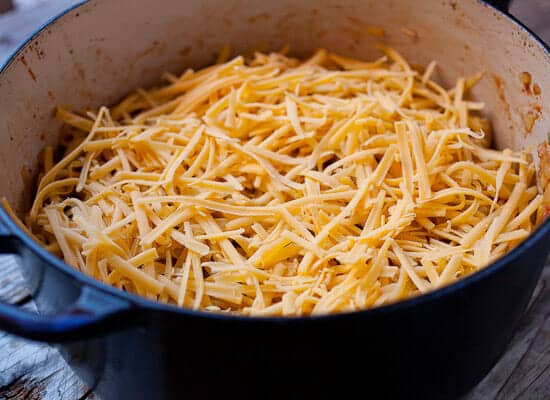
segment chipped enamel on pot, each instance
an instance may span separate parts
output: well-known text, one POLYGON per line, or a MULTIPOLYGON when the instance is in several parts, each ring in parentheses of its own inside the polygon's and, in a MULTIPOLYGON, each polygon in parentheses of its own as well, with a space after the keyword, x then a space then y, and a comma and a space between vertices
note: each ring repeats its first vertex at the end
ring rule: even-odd
POLYGON ((230 44, 236 53, 245 53, 255 48, 273 50, 290 43, 293 55, 307 56, 319 47, 366 60, 381 56, 375 45, 381 42, 397 49, 414 65, 426 66, 432 60, 438 61, 435 78, 448 88, 453 86, 456 78, 485 71, 485 76, 471 92, 472 98, 486 103, 486 113, 493 123, 495 147, 500 148, 510 147, 514 149, 546 143, 550 127, 550 56, 538 42, 517 24, 480 1, 391 1, 330 0, 312 1, 280 0, 276 2, 250 1, 190 1, 158 0, 153 8, 147 0, 103 1, 95 0, 68 12, 36 35, 0 73, 0 169, 4 171, 0 180, 0 190, 21 216, 27 211, 32 198, 40 153, 45 145, 56 145, 60 125, 54 118, 54 106, 68 105, 77 110, 94 109, 101 105, 110 105, 136 87, 146 87, 157 83, 162 73, 168 71, 178 73, 189 67, 197 68, 212 63, 223 44, 230 44), (373 35, 374 27, 384 28, 384 36, 373 35))

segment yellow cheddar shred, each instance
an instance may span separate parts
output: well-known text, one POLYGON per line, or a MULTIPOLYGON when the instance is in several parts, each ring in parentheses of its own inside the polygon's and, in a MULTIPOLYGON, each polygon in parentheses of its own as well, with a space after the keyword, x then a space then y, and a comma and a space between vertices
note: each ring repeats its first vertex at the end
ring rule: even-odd
POLYGON ((386 56, 369 63, 320 50, 304 62, 279 53, 256 53, 250 61, 241 56, 229 60, 232 48, 225 46, 215 65, 198 71, 187 70, 179 77, 168 75, 165 87, 136 91, 111 109, 106 107, 81 115, 59 107, 56 115, 73 138, 61 160, 54 161, 52 147, 44 150, 44 169, 34 203, 26 219, 27 226, 44 246, 84 273, 122 289, 173 305, 203 310, 262 316, 297 316, 352 311, 394 302, 434 290, 475 272, 518 245, 543 219, 543 197, 537 190, 534 163, 526 151, 488 150, 489 123, 479 113, 484 104, 467 100, 467 91, 481 76, 458 78, 456 86, 448 91, 433 81, 435 60, 420 74, 395 50, 382 48, 386 56))

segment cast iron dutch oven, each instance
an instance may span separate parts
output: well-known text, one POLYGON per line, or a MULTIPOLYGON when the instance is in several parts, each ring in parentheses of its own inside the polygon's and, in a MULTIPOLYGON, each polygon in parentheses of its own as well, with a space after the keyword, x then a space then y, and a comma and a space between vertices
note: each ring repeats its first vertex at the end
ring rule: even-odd
MULTIPOLYGON (((155 303, 90 279, 43 250, 1 210, 0 251, 19 255, 27 282, 41 313, 37 315, 0 303, 0 329, 31 339, 54 343, 85 382, 105 399, 318 398, 355 395, 361 398, 456 398, 468 391, 490 370, 505 348, 530 297, 550 249, 550 219, 546 221, 516 249, 483 270, 446 288, 403 302, 360 312, 308 318, 251 318, 192 311, 155 303)), ((321 47, 365 59, 377 57, 376 43, 382 41, 403 53, 413 64, 426 65, 435 58, 442 67, 438 79, 449 86, 456 77, 486 71, 485 77, 472 93, 476 99, 484 100, 495 131, 496 148, 534 146, 539 172, 543 175, 536 149, 546 159, 547 134, 550 130, 550 57, 547 46, 520 24, 498 6, 481 1, 413 0, 186 0, 91 0, 74 7, 45 25, 0 68, 0 191, 22 216, 32 200, 33 185, 21 179, 21 170, 32 176, 37 172, 38 155, 45 145, 56 145, 59 126, 52 114, 56 104, 84 109, 114 102, 134 88, 154 85, 163 72, 208 65, 222 46, 229 43, 240 53, 258 47, 277 49, 289 43, 295 55, 304 56, 321 47), (384 27, 385 35, 381 38, 367 34, 369 25, 384 27), (519 76, 526 71, 532 79, 529 86, 519 76)))

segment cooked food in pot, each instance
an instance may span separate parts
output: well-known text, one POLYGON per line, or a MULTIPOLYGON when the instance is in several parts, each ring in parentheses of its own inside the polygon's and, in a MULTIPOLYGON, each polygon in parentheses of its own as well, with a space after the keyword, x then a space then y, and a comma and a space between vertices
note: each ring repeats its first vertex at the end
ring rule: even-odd
POLYGON ((179 77, 167 74, 167 85, 149 90, 139 89, 115 106, 80 115, 60 108, 57 116, 65 125, 61 160, 56 163, 53 148, 43 150, 43 171, 27 224, 44 246, 84 273, 119 288, 152 299, 195 309, 260 316, 295 316, 353 311, 394 302, 442 287, 483 268, 525 239, 543 218, 542 196, 538 192, 534 165, 528 151, 490 150, 490 125, 479 113, 484 103, 467 100, 465 94, 482 75, 460 80, 448 91, 431 79, 437 64, 431 63, 422 73, 414 69, 393 49, 383 49, 386 56, 369 63, 320 50, 304 62, 278 53, 256 54, 249 61, 240 56, 198 71, 187 70, 179 77))

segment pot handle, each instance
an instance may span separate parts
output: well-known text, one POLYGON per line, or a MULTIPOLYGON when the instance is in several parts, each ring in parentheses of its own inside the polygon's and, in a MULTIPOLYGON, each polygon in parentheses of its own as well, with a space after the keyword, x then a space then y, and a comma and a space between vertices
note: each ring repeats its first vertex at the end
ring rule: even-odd
MULTIPOLYGON (((135 309, 130 302, 115 297, 111 295, 88 286, 83 286, 77 299, 71 304, 67 305, 65 309, 49 315, 40 315, 0 301, 0 329, 5 331, 28 339, 53 343, 86 339, 126 328, 132 323, 130 316, 135 309)), ((19 239, 9 231, 0 222, 0 254, 18 254, 20 246, 19 239)))
POLYGON ((494 7, 503 12, 507 12, 510 10, 511 0, 488 0, 486 1, 494 7))

